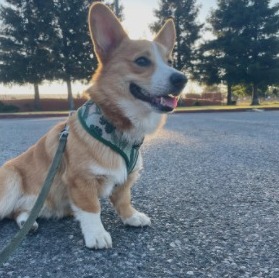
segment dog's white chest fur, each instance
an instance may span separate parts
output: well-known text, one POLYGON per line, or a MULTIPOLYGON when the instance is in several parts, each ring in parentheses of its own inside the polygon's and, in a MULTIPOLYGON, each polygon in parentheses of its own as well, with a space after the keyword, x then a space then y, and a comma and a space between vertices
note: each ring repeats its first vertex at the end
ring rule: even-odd
POLYGON ((105 197, 110 196, 115 186, 120 184, 124 184, 127 179, 127 169, 125 163, 123 162, 118 168, 114 169, 105 168, 100 166, 96 164, 92 164, 90 167, 90 172, 96 176, 101 176, 104 178, 105 182, 103 186, 102 193, 102 197, 105 197))
POLYGON ((127 173, 126 166, 124 165, 116 169, 108 169, 94 164, 90 166, 90 172, 96 176, 100 176, 104 178, 105 181, 102 190, 101 195, 102 197, 106 197, 110 196, 115 186, 119 184, 123 184, 127 179, 127 173))
MULTIPOLYGON (((125 163, 123 159, 118 168, 113 169, 105 168, 95 163, 91 165, 90 166, 89 168, 90 172, 96 176, 101 176, 105 179, 105 183, 104 183, 101 195, 102 197, 106 197, 110 196, 115 186, 122 185, 127 181, 128 175, 127 168, 125 163)), ((134 171, 139 171, 142 167, 142 158, 141 154, 139 154, 137 162, 135 166, 134 171)))

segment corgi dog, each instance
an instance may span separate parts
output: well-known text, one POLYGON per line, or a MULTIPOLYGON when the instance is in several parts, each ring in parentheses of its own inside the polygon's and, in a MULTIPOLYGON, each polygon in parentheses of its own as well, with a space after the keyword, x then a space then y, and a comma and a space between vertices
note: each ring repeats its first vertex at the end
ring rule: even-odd
MULTIPOLYGON (((98 68, 93 77, 92 85, 87 89, 91 99, 68 118, 69 135, 63 159, 52 186, 39 217, 53 217, 58 218, 73 214, 80 224, 86 247, 94 249, 112 248, 112 240, 110 234, 105 230, 100 217, 101 208, 99 198, 108 197, 124 224, 137 227, 147 226, 151 224, 150 218, 143 213, 136 210, 131 204, 131 188, 138 177, 139 171, 142 167, 142 159, 140 151, 140 147, 145 135, 152 133, 158 128, 165 114, 173 110, 177 105, 178 97, 187 82, 186 76, 171 66, 171 56, 176 37, 175 28, 173 20, 168 19, 153 41, 143 40, 131 40, 116 17, 108 7, 100 3, 95 3, 90 7, 89 16, 89 28, 94 47, 98 60, 98 68)), ((54 127, 34 145, 17 157, 5 163, 0 169, 0 218, 14 218, 20 229, 26 221, 39 193, 58 145, 59 135, 65 124, 63 121, 54 127)), ((36 221, 33 226, 34 231, 38 226, 36 221)))

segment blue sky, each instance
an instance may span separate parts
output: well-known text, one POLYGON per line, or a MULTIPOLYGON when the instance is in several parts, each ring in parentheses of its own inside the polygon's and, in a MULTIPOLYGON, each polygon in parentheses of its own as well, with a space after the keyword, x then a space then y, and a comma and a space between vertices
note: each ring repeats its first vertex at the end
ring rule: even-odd
MULTIPOLYGON (((149 30, 148 25, 155 21, 153 13, 154 9, 158 8, 159 0, 120 0, 124 7, 124 13, 125 17, 124 24, 125 28, 128 32, 132 38, 144 37, 151 38, 152 36, 149 30)), ((216 0, 197 0, 197 2, 201 7, 199 18, 199 22, 204 22, 207 16, 210 9, 216 7, 216 0)))
MULTIPOLYGON (((124 25, 129 34, 134 38, 143 37, 150 38, 151 36, 150 32, 148 27, 150 23, 154 22, 155 19, 153 13, 154 9, 158 7, 159 0, 120 0, 119 2, 123 4, 125 17, 124 25)), ((197 2, 201 7, 199 19, 202 23, 208 14, 208 12, 212 7, 216 7, 216 0, 197 0, 197 2)), ((0 4, 4 2, 4 0, 0 0, 0 4)))
MULTIPOLYGON (((155 21, 153 13, 154 9, 158 8, 160 0, 120 0, 124 7, 124 13, 125 17, 124 24, 125 28, 128 32, 132 38, 137 38, 142 37, 151 38, 152 36, 150 33, 148 26, 151 23, 155 21)), ((215 9, 217 6, 217 0, 197 0, 197 4, 201 6, 200 13, 198 19, 201 23, 205 22, 205 21, 208 16, 211 9, 215 9)), ((278 0, 271 0, 272 4, 278 3, 278 0)))

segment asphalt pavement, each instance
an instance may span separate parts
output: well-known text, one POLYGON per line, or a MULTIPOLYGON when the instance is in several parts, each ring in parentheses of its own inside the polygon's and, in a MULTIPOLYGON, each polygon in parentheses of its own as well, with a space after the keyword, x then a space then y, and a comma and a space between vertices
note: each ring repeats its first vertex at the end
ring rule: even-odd
MULTIPOLYGON (((133 228, 125 227, 107 201, 103 200, 102 218, 104 226, 111 234, 113 242, 113 249, 98 251, 88 250, 84 245, 80 228, 77 222, 71 218, 60 220, 39 220, 39 229, 37 233, 28 236, 12 257, 0 270, 0 277, 24 278, 39 277, 115 278, 192 277, 279 278, 279 111, 273 112, 260 112, 177 114, 170 115, 165 128, 152 138, 147 138, 143 148, 145 169, 133 190, 133 202, 136 208, 150 216, 152 220, 152 226, 147 228, 133 228)), ((24 151, 61 118, 5 119, 0 120, 0 164, 24 151)), ((4 247, 17 230, 16 224, 10 220, 2 220, 0 224, 0 250, 4 247)))

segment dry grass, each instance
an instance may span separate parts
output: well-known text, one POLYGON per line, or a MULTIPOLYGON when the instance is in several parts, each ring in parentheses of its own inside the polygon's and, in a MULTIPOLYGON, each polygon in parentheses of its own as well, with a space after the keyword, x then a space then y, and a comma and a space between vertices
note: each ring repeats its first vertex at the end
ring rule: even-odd
POLYGON ((279 102, 271 102, 267 103, 267 102, 260 105, 254 106, 249 105, 251 104, 245 104, 245 103, 238 105, 226 106, 228 105, 209 106, 201 106, 183 107, 179 107, 175 110, 179 112, 196 111, 212 111, 216 110, 221 111, 235 111, 239 110, 239 111, 255 109, 279 109, 279 102))

